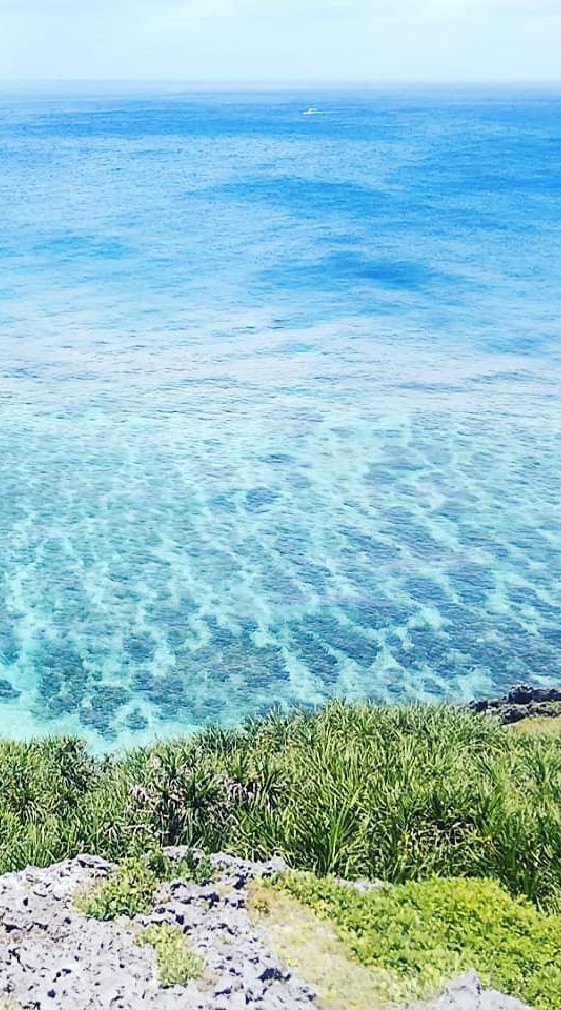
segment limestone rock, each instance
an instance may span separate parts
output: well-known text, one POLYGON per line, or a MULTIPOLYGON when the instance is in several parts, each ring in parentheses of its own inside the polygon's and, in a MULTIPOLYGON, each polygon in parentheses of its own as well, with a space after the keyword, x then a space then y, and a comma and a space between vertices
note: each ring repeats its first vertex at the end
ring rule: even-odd
MULTIPOLYGON (((84 854, 44 870, 32 868, 0 877, 0 921, 4 927, 0 940, 0 998, 9 997, 11 1003, 35 1010, 245 1010, 314 1010, 317 995, 279 960, 253 928, 247 909, 247 887, 253 879, 267 877, 284 867, 280 859, 257 864, 220 853, 211 858, 220 879, 200 886, 181 878, 162 886, 157 893, 154 910, 150 914, 104 922, 87 918, 75 909, 72 896, 109 874, 112 864, 97 857, 84 854), (158 983, 153 949, 135 944, 135 932, 148 925, 166 923, 180 927, 194 951, 205 959, 205 978, 180 986, 165 987, 158 983)), ((477 978, 471 974, 450 985, 433 1010, 525 1010, 518 1001, 481 991, 477 978)), ((176 847, 166 853, 178 861, 186 850, 176 847)))
POLYGON ((531 1010, 517 999, 492 991, 483 989, 475 972, 469 972, 449 984, 440 998, 429 1006, 410 1007, 409 1010, 531 1010))

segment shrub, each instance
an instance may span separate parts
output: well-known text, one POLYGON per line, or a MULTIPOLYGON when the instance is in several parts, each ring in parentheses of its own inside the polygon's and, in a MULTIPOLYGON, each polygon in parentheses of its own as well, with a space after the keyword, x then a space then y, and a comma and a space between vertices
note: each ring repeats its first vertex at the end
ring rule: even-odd
POLYGON ((561 916, 541 913, 525 899, 512 897, 494 881, 462 878, 436 879, 361 892, 351 886, 338 884, 333 878, 317 878, 313 874, 292 874, 280 878, 275 884, 334 923, 342 939, 359 962, 393 974, 410 990, 413 981, 421 998, 431 997, 449 978, 474 967, 484 985, 493 987, 527 1001, 538 1010, 558 1010, 561 987, 561 916))
POLYGON ((190 950, 185 939, 183 932, 179 927, 166 924, 159 924, 145 928, 137 936, 135 942, 140 945, 148 944, 154 948, 159 980, 163 986, 184 985, 190 980, 202 977, 205 966, 203 959, 190 950))
POLYGON ((102 921, 109 921, 121 915, 132 917, 151 911, 156 890, 163 882, 179 879, 188 880, 200 885, 212 879, 213 868, 208 857, 189 851, 178 860, 171 860, 159 849, 141 856, 125 858, 109 875, 105 881, 95 884, 90 891, 78 895, 75 901, 76 907, 85 914, 102 921))
POLYGON ((164 863, 164 871, 163 880, 168 880, 178 879, 187 880, 197 885, 202 885, 212 880, 215 875, 215 870, 209 858, 206 854, 198 854, 188 849, 186 854, 175 862, 168 860, 164 863))
POLYGON ((125 859, 108 877, 103 883, 95 885, 91 891, 78 895, 75 901, 78 910, 89 916, 102 921, 112 920, 122 915, 133 917, 138 914, 148 913, 152 907, 154 894, 158 884, 158 878, 145 859, 133 857, 125 859))
POLYGON ((199 846, 208 851, 229 850, 250 858, 265 858, 279 851, 293 867, 349 877, 378 877, 398 884, 435 875, 495 877, 514 894, 524 893, 537 903, 553 906, 561 893, 561 736, 522 736, 500 726, 493 719, 444 706, 379 707, 374 705, 333 703, 316 712, 269 716, 238 731, 206 731, 187 739, 154 746, 95 762, 79 742, 66 740, 0 745, 0 872, 50 863, 87 850, 117 861, 167 844, 199 846))

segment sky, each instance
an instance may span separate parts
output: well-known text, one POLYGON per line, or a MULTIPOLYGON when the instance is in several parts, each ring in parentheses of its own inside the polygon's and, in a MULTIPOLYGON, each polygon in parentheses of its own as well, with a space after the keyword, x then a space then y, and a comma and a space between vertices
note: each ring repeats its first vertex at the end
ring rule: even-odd
POLYGON ((462 81, 561 81, 561 0, 0 0, 0 79, 7 80, 168 80, 218 82, 291 82, 462 81))

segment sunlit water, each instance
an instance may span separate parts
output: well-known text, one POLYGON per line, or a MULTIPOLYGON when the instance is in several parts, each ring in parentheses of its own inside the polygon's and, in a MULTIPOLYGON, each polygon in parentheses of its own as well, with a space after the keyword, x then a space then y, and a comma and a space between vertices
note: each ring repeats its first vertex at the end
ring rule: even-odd
POLYGON ((561 353, 559 306, 561 271, 560 96, 550 93, 208 94, 0 95, 0 733, 16 737, 63 730, 82 733, 97 749, 147 740, 215 722, 232 724, 273 704, 316 704, 332 694, 379 699, 468 699, 525 680, 541 685, 559 681, 561 670, 561 353), (301 115, 312 104, 321 115, 301 115))

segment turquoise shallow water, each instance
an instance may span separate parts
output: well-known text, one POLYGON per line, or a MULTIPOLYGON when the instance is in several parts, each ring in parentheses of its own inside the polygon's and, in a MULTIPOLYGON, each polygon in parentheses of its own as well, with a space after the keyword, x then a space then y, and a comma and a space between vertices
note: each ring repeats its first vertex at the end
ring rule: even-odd
POLYGON ((149 740, 213 722, 231 724, 274 703, 316 703, 333 694, 380 699, 465 699, 524 681, 558 683, 561 670, 561 361, 558 302, 561 255, 560 100, 556 93, 410 92, 206 95, 153 93, 120 95, 0 95, 0 732, 15 737, 62 730, 83 733, 97 749, 149 740), (323 114, 302 117, 311 104, 323 114))

